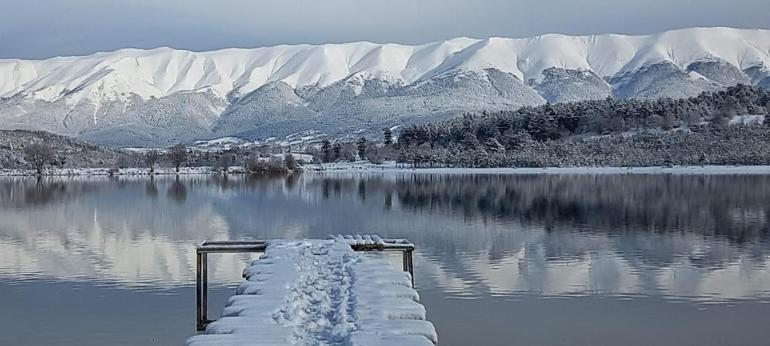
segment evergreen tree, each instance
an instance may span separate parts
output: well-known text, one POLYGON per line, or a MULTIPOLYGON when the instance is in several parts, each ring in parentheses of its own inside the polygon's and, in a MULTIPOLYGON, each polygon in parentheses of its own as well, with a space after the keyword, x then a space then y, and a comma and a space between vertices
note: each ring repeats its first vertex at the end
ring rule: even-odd
POLYGON ((770 101, 768 101, 765 106, 765 116, 763 121, 764 125, 770 126, 770 101))
POLYGON ((331 162, 332 160, 332 147, 331 143, 328 139, 324 139, 322 142, 321 148, 322 156, 322 161, 325 162, 331 162))
MULTIPOLYGON (((555 120, 554 116, 546 113, 538 113, 531 116, 526 130, 532 135, 532 137, 539 141, 556 139, 560 137, 559 132, 558 124, 555 120)), ((552 110, 550 104, 548 110, 552 110)))
POLYGON ((475 132, 471 126, 466 126, 461 129, 459 142, 463 145, 468 149, 474 149, 478 148, 480 144, 474 132, 475 132))
POLYGON ((338 161, 342 156, 342 150, 343 152, 342 144, 339 142, 335 142, 332 147, 332 151, 333 155, 332 161, 338 161))
POLYGON ((390 128, 386 128, 383 130, 384 138, 384 143, 386 146, 390 146, 393 143, 392 138, 392 132, 390 128))
POLYGON ((712 116, 711 121, 712 126, 717 129, 723 129, 729 125, 730 118, 730 114, 724 110, 720 110, 722 111, 717 112, 712 116))
POLYGON ((299 165, 292 154, 288 153, 284 155, 284 164, 287 169, 292 171, 296 171, 300 170, 300 166, 299 165))
POLYGON ((368 142, 365 137, 361 136, 357 142, 357 151, 358 155, 361 160, 365 160, 366 158, 366 152, 368 144, 368 142))

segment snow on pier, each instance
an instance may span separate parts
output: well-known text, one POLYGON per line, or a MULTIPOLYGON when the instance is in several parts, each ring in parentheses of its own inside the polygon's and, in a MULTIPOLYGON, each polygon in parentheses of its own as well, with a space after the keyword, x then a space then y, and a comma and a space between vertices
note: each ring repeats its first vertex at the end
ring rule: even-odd
POLYGON ((188 338, 187 344, 193 346, 232 345, 437 345, 437 334, 432 324, 426 320, 426 310, 419 302, 419 294, 412 288, 410 273, 395 270, 385 256, 379 252, 355 252, 352 247, 357 245, 384 244, 381 238, 375 236, 339 237, 329 240, 269 241, 263 255, 244 270, 246 281, 239 286, 234 296, 230 297, 220 319, 209 324, 203 334, 188 338))

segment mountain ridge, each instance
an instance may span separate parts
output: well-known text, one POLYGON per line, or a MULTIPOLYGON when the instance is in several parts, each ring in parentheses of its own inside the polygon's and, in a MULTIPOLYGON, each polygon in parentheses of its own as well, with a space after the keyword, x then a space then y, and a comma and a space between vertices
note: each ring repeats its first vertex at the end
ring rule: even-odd
POLYGON ((164 47, 146 50, 130 48, 78 57, 58 57, 41 60, 0 59, 0 128, 38 129, 94 139, 114 137, 110 144, 120 145, 125 131, 146 139, 126 140, 124 144, 165 143, 228 135, 244 131, 256 136, 280 134, 282 124, 293 124, 285 131, 303 130, 303 123, 324 124, 333 132, 402 122, 410 119, 457 114, 476 109, 499 110, 546 103, 601 98, 611 96, 626 98, 687 97, 741 83, 770 86, 770 29, 683 28, 650 35, 623 35, 613 34, 578 36, 547 34, 526 38, 458 38, 419 45, 360 42, 318 45, 284 45, 256 48, 230 48, 201 53, 164 47), (166 114, 170 119, 159 119, 157 114, 166 114), (248 105, 249 100, 260 105, 248 105))

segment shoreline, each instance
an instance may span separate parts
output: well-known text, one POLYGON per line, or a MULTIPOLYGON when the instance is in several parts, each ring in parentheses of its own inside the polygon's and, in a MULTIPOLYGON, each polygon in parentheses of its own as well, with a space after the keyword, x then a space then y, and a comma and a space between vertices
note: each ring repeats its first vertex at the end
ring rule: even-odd
MULTIPOLYGON (((46 177, 90 176, 157 176, 180 175, 206 175, 221 174, 221 172, 212 170, 212 166, 202 166, 198 167, 180 167, 180 171, 176 172, 175 168, 156 168, 151 175, 147 168, 129 168, 121 169, 116 173, 110 173, 111 168, 76 168, 54 169, 47 169, 45 173, 39 176, 46 177)), ((23 169, 0 169, 0 177, 34 177, 38 176, 35 170, 23 169)), ((235 166, 230 168, 227 174, 245 174, 243 167, 235 166)))
MULTIPOLYGON (((525 167, 511 168, 421 168, 399 167, 394 162, 378 165, 360 162, 358 163, 336 163, 323 165, 315 164, 304 165, 301 173, 310 174, 503 174, 517 175, 548 174, 599 175, 641 174, 705 175, 759 175, 770 174, 770 165, 748 166, 675 166, 667 167, 661 166, 639 167, 554 167, 529 168, 525 167)), ((181 175, 216 175, 224 173, 214 170, 209 165, 200 167, 182 167, 178 173, 172 168, 157 168, 152 175, 146 168, 126 168, 110 175, 110 168, 80 168, 56 169, 41 177, 96 176, 158 176, 181 175)), ((33 177, 37 176, 34 170, 0 169, 0 177, 33 177)), ((228 174, 239 175, 248 173, 240 166, 230 167, 228 174)))
POLYGON ((598 175, 649 174, 696 175, 763 175, 770 174, 770 165, 744 166, 675 166, 668 167, 662 166, 638 167, 553 167, 531 168, 526 167, 510 168, 413 168, 390 166, 372 166, 333 167, 321 170, 306 169, 306 172, 321 174, 347 174, 354 173, 377 174, 402 174, 406 173, 419 174, 474 174, 527 175, 543 174, 598 175))

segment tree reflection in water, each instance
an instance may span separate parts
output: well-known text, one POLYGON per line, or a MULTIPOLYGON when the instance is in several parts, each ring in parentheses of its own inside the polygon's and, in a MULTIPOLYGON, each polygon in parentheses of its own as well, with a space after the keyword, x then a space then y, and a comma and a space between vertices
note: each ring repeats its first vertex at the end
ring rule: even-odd
POLYGON ((170 186, 167 194, 169 198, 179 203, 184 203, 187 197, 187 188, 184 183, 181 182, 178 175, 170 186))

